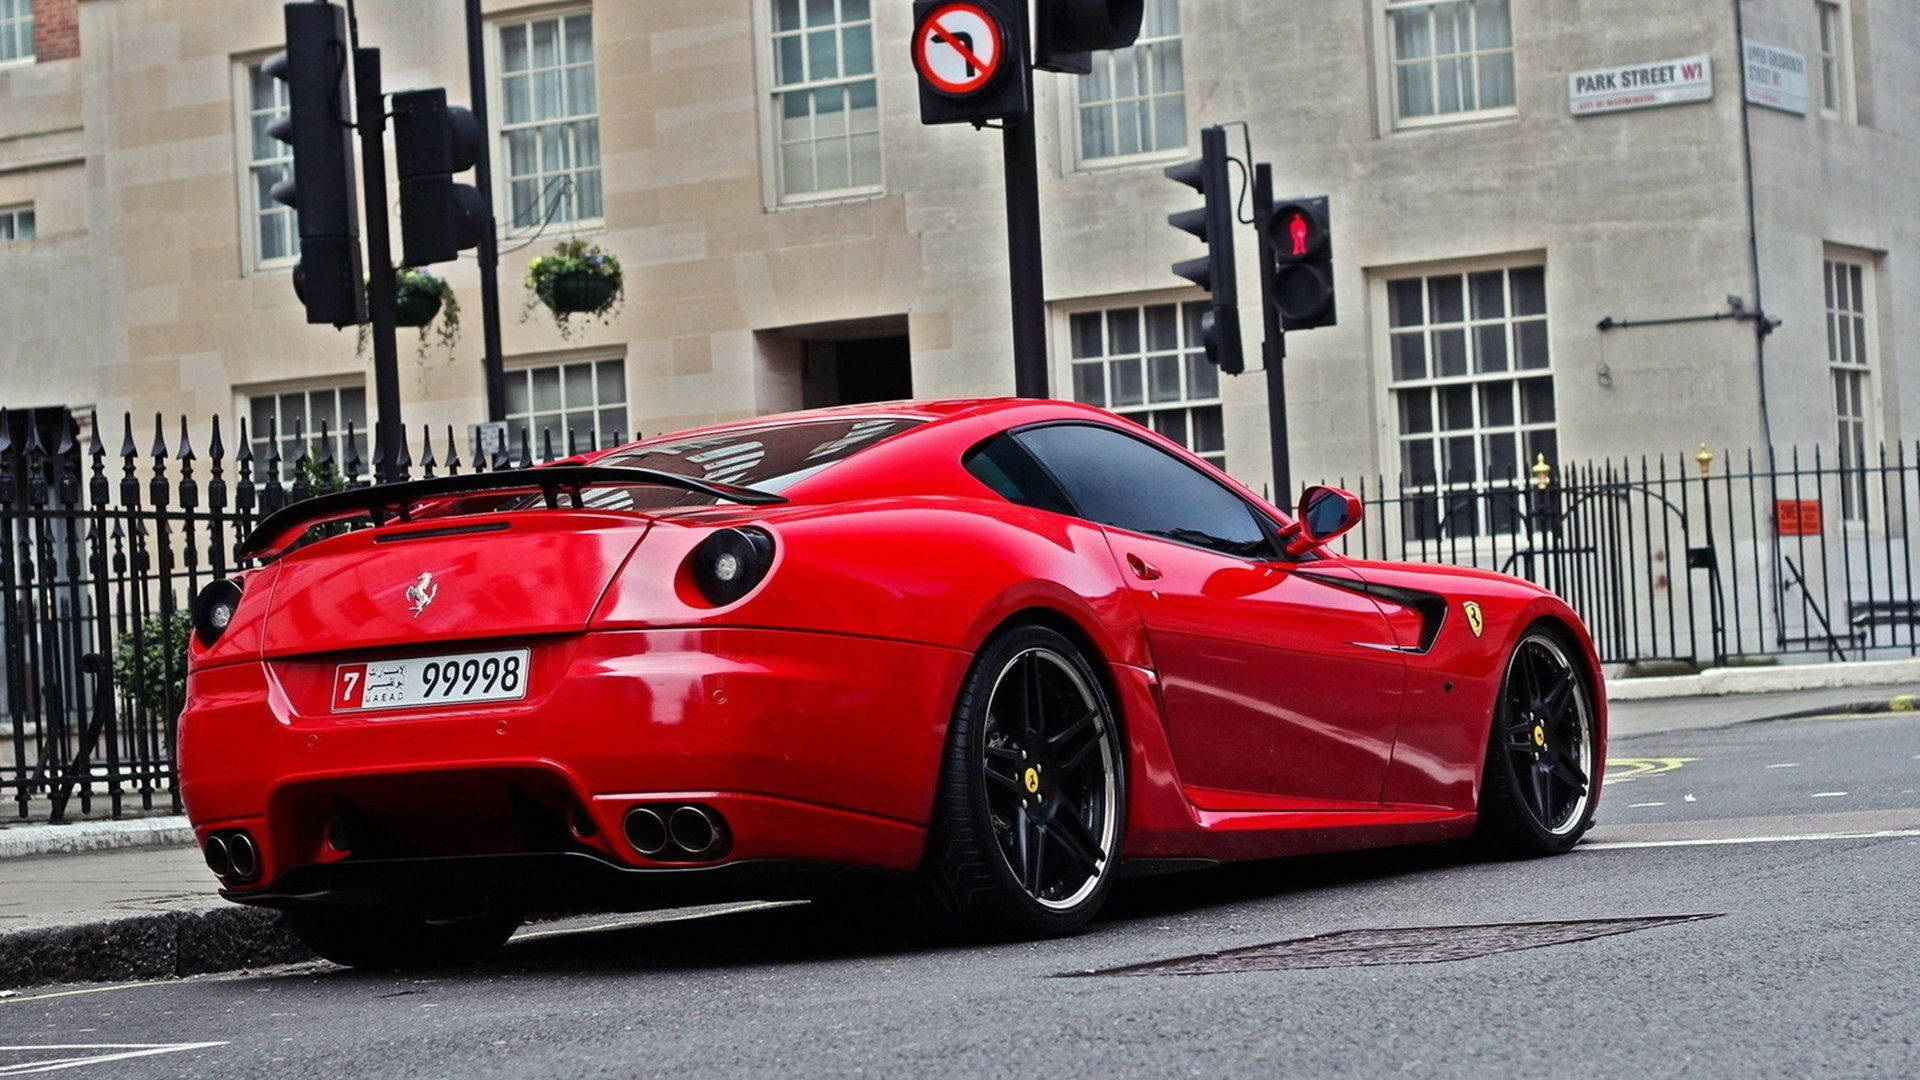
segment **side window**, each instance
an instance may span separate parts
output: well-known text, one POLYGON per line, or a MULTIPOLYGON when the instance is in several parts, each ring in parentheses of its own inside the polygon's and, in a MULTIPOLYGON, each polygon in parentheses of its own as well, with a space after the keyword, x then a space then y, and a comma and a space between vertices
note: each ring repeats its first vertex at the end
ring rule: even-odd
POLYGON ((1085 518, 1108 525, 1241 557, 1260 557, 1272 554, 1272 546, 1249 508, 1238 496, 1191 466, 1146 443, 1115 430, 1091 425, 1067 424, 1019 432, 1014 438, 1050 471, 1085 518))
POLYGON ((984 484, 1011 502, 1021 505, 1067 515, 1076 513, 1071 504, 1055 482, 1011 436, 1000 435, 970 452, 963 461, 964 467, 984 484))

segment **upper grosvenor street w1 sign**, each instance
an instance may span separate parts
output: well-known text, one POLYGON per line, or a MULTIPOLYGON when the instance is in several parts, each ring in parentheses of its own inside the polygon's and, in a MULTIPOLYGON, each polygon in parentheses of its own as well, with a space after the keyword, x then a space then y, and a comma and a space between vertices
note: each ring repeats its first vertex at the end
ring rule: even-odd
POLYGON ((1581 116, 1711 100, 1713 93, 1711 56, 1703 54, 1691 57, 1574 72, 1568 76, 1570 110, 1574 116, 1581 116))
POLYGON ((1005 36, 997 20, 980 6, 965 1, 941 6, 921 23, 915 37, 913 54, 917 69, 928 85, 937 91, 954 96, 968 96, 992 85, 1006 58, 1005 36))
POLYGON ((1744 58, 1747 86, 1747 100, 1753 104, 1803 116, 1808 113, 1810 103, 1808 62, 1804 55, 1793 50, 1748 39, 1744 43, 1744 58))

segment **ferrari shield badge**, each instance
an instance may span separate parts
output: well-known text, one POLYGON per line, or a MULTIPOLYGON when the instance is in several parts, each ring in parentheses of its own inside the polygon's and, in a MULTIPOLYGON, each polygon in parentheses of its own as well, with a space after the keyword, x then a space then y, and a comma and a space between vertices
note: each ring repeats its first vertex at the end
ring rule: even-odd
POLYGON ((1476 602, 1468 601, 1463 604, 1463 611, 1468 627, 1476 638, 1482 636, 1484 632, 1484 618, 1481 606, 1476 602))

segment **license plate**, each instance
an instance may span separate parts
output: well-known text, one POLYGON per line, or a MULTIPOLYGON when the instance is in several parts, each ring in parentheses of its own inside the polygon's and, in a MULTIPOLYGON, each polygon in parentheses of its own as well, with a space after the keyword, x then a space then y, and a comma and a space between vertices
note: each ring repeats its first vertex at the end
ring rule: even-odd
POLYGON ((519 649, 337 665, 331 711, 339 713, 480 702, 521 700, 526 696, 530 650, 519 649))

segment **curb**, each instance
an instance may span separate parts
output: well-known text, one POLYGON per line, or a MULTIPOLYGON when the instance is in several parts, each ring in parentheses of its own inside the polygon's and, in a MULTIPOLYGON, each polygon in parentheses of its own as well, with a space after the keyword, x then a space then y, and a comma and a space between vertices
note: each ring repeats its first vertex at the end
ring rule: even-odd
POLYGON ((1747 722, 1785 721, 1857 715, 1870 715, 1920 713, 1920 694, 1902 694, 1890 698, 1861 700, 1821 707, 1813 707, 1782 714, 1755 718, 1747 722))
POLYGON ((174 978, 309 960, 315 958, 285 924, 279 912, 260 908, 235 906, 196 912, 167 912, 77 926, 23 931, 0 936, 0 988, 79 982, 103 982, 174 978))
POLYGON ((65 824, 21 826, 0 829, 0 859, 143 847, 189 846, 196 842, 193 831, 184 815, 122 820, 86 821, 65 824))
POLYGON ((1692 675, 1610 680, 1606 685, 1609 702, 1656 700, 1673 698, 1820 689, 1881 686, 1920 683, 1920 659, 1800 665, 1762 668, 1718 668, 1692 675))

